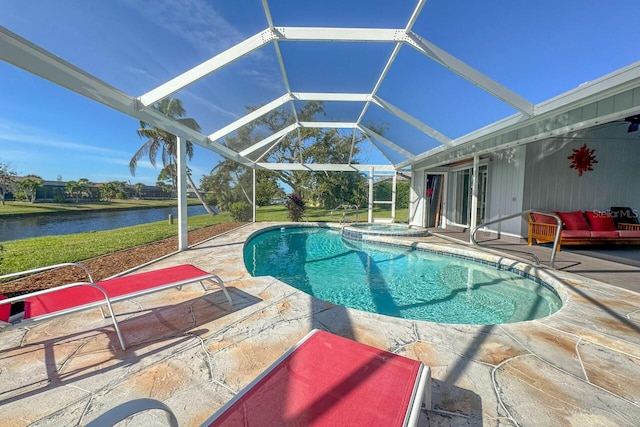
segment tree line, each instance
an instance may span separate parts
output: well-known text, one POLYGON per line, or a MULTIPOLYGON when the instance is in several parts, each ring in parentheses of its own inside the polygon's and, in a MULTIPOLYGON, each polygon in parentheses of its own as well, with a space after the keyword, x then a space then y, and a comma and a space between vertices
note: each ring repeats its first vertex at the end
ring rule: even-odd
MULTIPOLYGON (((71 201, 77 203, 81 200, 95 200, 110 201, 116 199, 125 199, 133 195, 139 198, 144 194, 145 184, 139 183, 132 186, 123 181, 112 181, 96 184, 85 178, 81 178, 77 181, 68 181, 52 190, 52 200, 59 203, 71 201), (130 187, 134 187, 133 193, 130 187)), ((13 196, 14 200, 33 203, 37 200, 39 191, 45 187, 43 179, 39 176, 31 174, 20 178, 9 164, 0 161, 0 204, 4 206, 9 193, 13 196)))
MULTIPOLYGON (((288 187, 297 198, 323 208, 333 208, 342 204, 353 204, 361 206, 366 203, 368 196, 368 183, 364 174, 356 172, 317 171, 301 171, 297 170, 279 171, 259 169, 256 172, 256 205, 265 205, 274 199, 281 199, 284 195, 283 186, 288 187)), ((257 149, 248 155, 250 160, 274 163, 320 163, 357 164, 364 136, 360 134, 355 135, 336 129, 302 128, 297 132, 292 132, 281 139, 273 146, 267 146, 257 149)), ((230 209, 234 203, 252 203, 252 170, 229 159, 225 159, 217 164, 208 175, 202 178, 201 188, 211 195, 211 201, 223 209, 230 209)), ((270 112, 242 127, 234 134, 225 138, 222 144, 238 152, 253 146, 268 136, 274 134, 294 122, 294 117, 288 109, 282 108, 270 112)), ((298 121, 318 121, 319 117, 326 114, 323 102, 306 102, 297 113, 298 121)), ((246 113, 254 111, 260 106, 249 106, 246 113)), ((369 124, 371 127, 382 133, 381 127, 369 124)))

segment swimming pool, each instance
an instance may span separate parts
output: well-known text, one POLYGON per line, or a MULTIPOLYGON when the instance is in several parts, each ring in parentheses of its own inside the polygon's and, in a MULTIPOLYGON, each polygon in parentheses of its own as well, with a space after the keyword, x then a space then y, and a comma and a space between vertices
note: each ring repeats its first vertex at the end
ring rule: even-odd
POLYGON ((247 241, 244 250, 245 265, 252 276, 271 276, 317 298, 351 308, 402 318, 460 324, 494 324, 516 322, 543 317, 553 313, 561 307, 561 300, 554 291, 543 284, 495 267, 457 258, 420 251, 345 240, 339 231, 314 227, 276 229, 260 233, 247 241))

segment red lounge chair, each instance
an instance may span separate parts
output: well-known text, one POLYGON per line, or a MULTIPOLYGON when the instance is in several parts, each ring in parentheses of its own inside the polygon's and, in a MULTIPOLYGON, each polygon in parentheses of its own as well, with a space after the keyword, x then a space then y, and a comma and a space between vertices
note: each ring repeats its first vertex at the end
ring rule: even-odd
MULTIPOLYGON (((205 422, 203 426, 283 427, 294 426, 330 427, 351 426, 381 427, 416 426, 423 402, 426 410, 431 409, 431 382, 430 369, 420 362, 318 330, 313 330, 205 422)), ((158 409, 165 411, 171 426, 177 426, 177 419, 171 410, 161 402, 151 399, 140 399, 118 405, 87 424, 92 427, 112 425, 143 411, 158 409)))
POLYGON ((422 403, 430 410, 431 383, 430 370, 420 362, 334 335, 324 331, 314 330, 295 346, 286 353, 202 425, 205 426, 275 426, 351 426, 358 425, 370 427, 415 426, 418 421, 422 403))
POLYGON ((107 304, 121 346, 124 351, 126 346, 111 304, 116 302, 159 291, 192 283, 199 282, 206 292, 203 281, 208 280, 215 282, 223 291, 230 305, 233 304, 223 282, 217 275, 207 272, 189 264, 180 265, 94 282, 88 270, 80 264, 72 263, 67 263, 1 276, 0 279, 21 276, 65 266, 77 266, 85 270, 89 278, 89 282, 81 282, 64 285, 11 298, 0 299, 0 324, 25 326, 27 324, 52 318, 57 316, 100 307, 107 304), (8 311, 3 305, 9 304, 24 300, 25 308, 23 317, 14 322, 8 316, 8 311))

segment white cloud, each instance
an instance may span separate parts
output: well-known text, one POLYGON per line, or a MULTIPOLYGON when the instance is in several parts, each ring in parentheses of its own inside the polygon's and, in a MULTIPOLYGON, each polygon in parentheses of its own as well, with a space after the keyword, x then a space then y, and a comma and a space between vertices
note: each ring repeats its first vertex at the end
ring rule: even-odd
MULTIPOLYGON (((124 70, 127 72, 129 77, 134 79, 139 82, 143 82, 148 85, 152 83, 155 85, 159 85, 165 83, 157 75, 158 69, 158 65, 162 63, 158 61, 153 61, 158 63, 151 69, 155 72, 152 73, 146 70, 136 66, 128 65, 124 66, 124 70)), ((170 75, 170 73, 167 69, 163 69, 164 75, 170 75)), ((147 66, 149 65, 149 61, 143 63, 147 66)), ((153 55, 148 55, 150 59, 153 55)))
POLYGON ((192 91, 187 90, 183 93, 186 95, 198 104, 214 113, 221 113, 225 115, 229 116, 234 119, 237 119, 241 116, 233 112, 225 109, 221 106, 203 97, 198 95, 192 91))
POLYGON ((180 1, 170 0, 124 0, 124 2, 154 23, 178 37, 184 39, 196 50, 205 52, 210 55, 217 53, 232 46, 247 37, 232 25, 207 2, 202 0, 184 0, 180 1))
POLYGON ((18 143, 36 145, 44 147, 68 150, 75 152, 86 152, 107 155, 122 155, 123 151, 114 150, 98 146, 87 145, 80 143, 67 141, 60 139, 56 136, 50 134, 45 130, 34 127, 2 120, 0 118, 0 145, 6 143, 18 143))
MULTIPOLYGON (((110 157, 87 155, 82 155, 78 158, 86 160, 89 162, 101 164, 108 164, 129 167, 130 158, 116 157, 110 157)), ((154 167, 148 160, 139 160, 137 164, 137 170, 142 169, 160 170, 162 164, 159 161, 158 167, 154 167)))
MULTIPOLYGON (((252 80, 256 82, 260 86, 276 93, 285 93, 285 86, 282 77, 274 70, 269 71, 265 72, 255 69, 251 69, 245 68, 239 74, 244 75, 250 76, 252 80)), ((265 69, 269 70, 268 68, 265 69)))

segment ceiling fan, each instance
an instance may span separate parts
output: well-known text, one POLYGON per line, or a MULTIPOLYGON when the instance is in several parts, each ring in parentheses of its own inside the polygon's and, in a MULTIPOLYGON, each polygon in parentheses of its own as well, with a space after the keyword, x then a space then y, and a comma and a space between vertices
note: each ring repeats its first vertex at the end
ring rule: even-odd
POLYGON ((624 119, 624 121, 630 123, 627 131, 628 133, 638 131, 640 122, 640 114, 636 114, 638 115, 631 116, 624 119))
POLYGON ((628 125, 627 132, 628 133, 634 132, 639 130, 640 120, 640 114, 635 114, 637 115, 630 116, 623 119, 619 119, 614 121, 604 123, 593 126, 589 129, 591 132, 596 131, 614 126, 624 125, 628 125))

